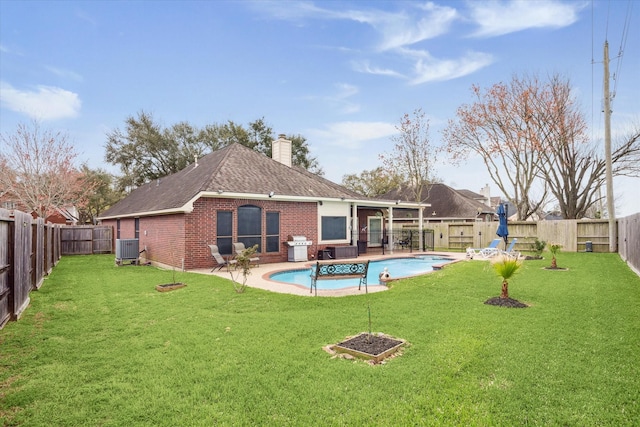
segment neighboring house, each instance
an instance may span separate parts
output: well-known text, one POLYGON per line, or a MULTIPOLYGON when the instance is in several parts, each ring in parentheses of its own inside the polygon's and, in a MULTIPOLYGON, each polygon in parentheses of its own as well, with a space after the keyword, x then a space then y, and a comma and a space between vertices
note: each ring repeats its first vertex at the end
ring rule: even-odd
MULTIPOLYGON (((45 223, 49 223, 65 225, 77 225, 78 219, 78 213, 75 207, 71 206, 63 209, 59 208, 56 208, 53 213, 46 216, 45 223)), ((0 203, 0 207, 10 211, 15 210, 19 210, 27 213, 30 209, 20 202, 11 200, 4 194, 0 203)), ((31 211, 31 216, 35 219, 39 217, 35 211, 31 211)))
POLYGON ((57 208, 55 212, 51 214, 46 217, 45 222, 50 223, 56 224, 73 225, 77 225, 79 216, 77 209, 72 206, 63 209, 57 208))
POLYGON ((414 203, 400 203, 396 200, 368 199, 326 179, 291 164, 291 143, 281 135, 273 144, 273 159, 239 144, 233 144, 204 156, 181 171, 146 184, 134 190, 125 198, 100 215, 99 219, 103 225, 113 225, 116 239, 139 238, 140 250, 145 250, 145 258, 153 262, 189 269, 210 267, 214 265, 208 245, 217 244, 222 254, 231 254, 232 242, 244 242, 246 247, 257 244, 261 263, 288 261, 288 236, 303 236, 312 243, 308 248, 309 259, 326 246, 361 246, 365 237, 367 246, 381 246, 381 232, 386 228, 391 229, 394 208, 421 206, 414 203), (370 230, 363 236, 359 232, 364 229, 370 230))
MULTIPOLYGON (((472 192, 468 190, 456 190, 444 184, 437 183, 426 186, 422 193, 422 199, 431 206, 423 210, 423 221, 427 223, 432 222, 461 222, 490 221, 497 220, 495 207, 489 206, 482 201, 487 201, 487 197, 472 192)), ((405 201, 414 199, 415 195, 412 189, 405 187, 388 192, 381 197, 391 199, 399 199, 405 201)), ((409 223, 418 221, 418 215, 416 210, 407 209, 394 213, 394 220, 409 223)))
POLYGON ((490 192, 490 188, 488 184, 484 184, 486 185, 482 189, 481 187, 480 194, 467 189, 456 189, 460 194, 468 198, 479 202, 487 206, 491 207, 495 209, 500 202, 501 204, 500 197, 491 197, 490 192))

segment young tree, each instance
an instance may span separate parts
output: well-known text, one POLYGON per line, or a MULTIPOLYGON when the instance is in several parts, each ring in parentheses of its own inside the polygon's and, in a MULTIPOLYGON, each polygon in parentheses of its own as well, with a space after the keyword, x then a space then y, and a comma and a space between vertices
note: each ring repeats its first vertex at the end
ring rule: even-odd
POLYGON ((406 114, 401 118, 400 123, 396 128, 400 135, 393 136, 392 140, 395 144, 393 152, 381 156, 385 169, 394 171, 401 179, 411 187, 415 202, 422 202, 428 195, 426 190, 434 179, 435 151, 430 142, 429 131, 429 121, 420 107, 414 111, 412 116, 406 114))
POLYGON ((44 218, 58 209, 64 209, 70 206, 81 208, 92 190, 92 185, 86 181, 85 177, 74 165, 77 154, 67 135, 63 133, 41 128, 40 123, 34 120, 31 125, 19 124, 15 133, 1 135, 0 165, 2 169, 0 176, 0 186, 5 197, 13 198, 29 210, 44 218))
POLYGON ((460 106, 457 111, 457 120, 450 120, 447 128, 442 132, 450 158, 455 162, 464 160, 472 153, 479 155, 482 159, 491 178, 517 209, 518 219, 525 220, 544 205, 546 197, 546 187, 543 182, 542 195, 536 199, 532 196, 539 169, 542 141, 546 136, 544 130, 536 127, 535 112, 536 100, 543 90, 537 78, 521 78, 514 76, 509 84, 499 83, 484 91, 477 86, 472 86, 472 91, 476 99, 473 104, 460 106))
POLYGON ((402 182, 402 178, 381 166, 371 170, 365 170, 359 174, 352 174, 344 175, 342 179, 342 185, 347 188, 359 194, 369 197, 375 197, 380 196, 400 186, 402 182))

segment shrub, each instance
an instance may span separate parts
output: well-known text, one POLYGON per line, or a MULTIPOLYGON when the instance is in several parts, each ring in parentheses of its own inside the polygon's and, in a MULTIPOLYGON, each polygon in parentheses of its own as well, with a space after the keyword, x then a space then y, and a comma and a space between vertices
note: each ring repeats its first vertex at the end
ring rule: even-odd
POLYGON ((537 238, 536 238, 534 242, 534 251, 537 257, 540 257, 546 246, 546 242, 537 238))

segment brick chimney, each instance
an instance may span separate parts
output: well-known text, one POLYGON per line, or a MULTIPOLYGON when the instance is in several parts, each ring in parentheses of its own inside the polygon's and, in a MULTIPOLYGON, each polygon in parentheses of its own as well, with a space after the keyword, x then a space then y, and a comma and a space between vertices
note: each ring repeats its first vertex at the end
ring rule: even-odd
POLYGON ((272 148, 272 158, 277 161, 289 167, 293 166, 292 165, 292 141, 285 139, 285 134, 280 134, 277 140, 273 141, 272 148))

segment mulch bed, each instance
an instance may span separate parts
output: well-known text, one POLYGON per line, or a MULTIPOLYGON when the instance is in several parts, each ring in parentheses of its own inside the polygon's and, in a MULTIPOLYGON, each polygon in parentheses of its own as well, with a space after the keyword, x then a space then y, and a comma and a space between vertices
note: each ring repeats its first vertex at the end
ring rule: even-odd
POLYGON ((171 290, 179 289, 186 286, 186 284, 184 283, 170 283, 172 284, 167 284, 157 285, 156 288, 157 291, 162 292, 173 291, 171 290))
POLYGON ((353 337, 349 337, 338 344, 325 346, 323 349, 335 357, 339 357, 349 359, 364 359, 368 363, 373 365, 383 363, 388 359, 401 355, 402 346, 406 344, 405 340, 395 339, 383 334, 374 334, 362 333, 353 337))
POLYGON ((511 298, 507 298, 493 297, 484 302, 485 304, 510 308, 526 308, 529 306, 517 300, 511 298))
POLYGON ((361 334, 357 336, 337 344, 339 346, 375 356, 383 353, 404 342, 383 336, 370 334, 361 334))

